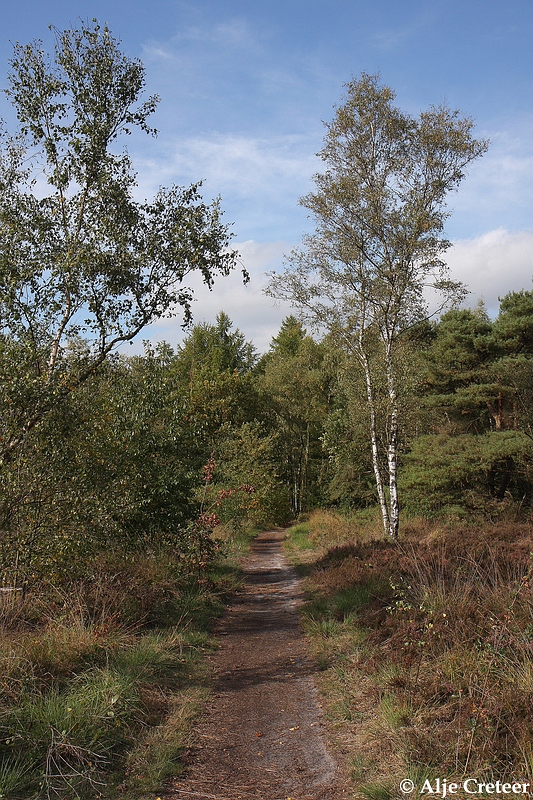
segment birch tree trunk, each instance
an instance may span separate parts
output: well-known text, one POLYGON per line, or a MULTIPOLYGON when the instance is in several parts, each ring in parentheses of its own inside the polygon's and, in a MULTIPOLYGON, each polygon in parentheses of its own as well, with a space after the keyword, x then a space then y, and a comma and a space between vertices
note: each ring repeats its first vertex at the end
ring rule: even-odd
POLYGON ((376 488, 379 500, 384 530, 386 534, 390 533, 390 517, 385 490, 384 482, 380 465, 378 439, 376 419, 376 407, 374 395, 374 390, 371 371, 368 357, 361 343, 359 344, 359 356, 364 370, 369 413, 372 459, 374 472, 376 483, 376 488))
POLYGON ((400 513, 399 506, 397 477, 398 465, 398 432, 399 426, 398 405, 395 374, 391 350, 387 345, 386 352, 386 361, 387 383, 389 402, 389 414, 390 412, 387 447, 387 457, 389 477, 389 522, 388 533, 394 539, 398 539, 400 513))

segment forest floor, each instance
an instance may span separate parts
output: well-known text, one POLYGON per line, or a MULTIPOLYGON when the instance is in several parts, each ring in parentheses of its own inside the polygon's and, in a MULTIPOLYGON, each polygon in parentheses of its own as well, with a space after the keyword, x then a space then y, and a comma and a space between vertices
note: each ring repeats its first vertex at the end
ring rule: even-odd
POLYGON ((303 601, 299 579, 282 554, 283 531, 268 531, 258 536, 243 563, 243 585, 215 631, 221 645, 211 657, 213 672, 213 693, 205 714, 200 720, 195 732, 194 743, 185 758, 186 768, 184 775, 175 779, 165 795, 165 800, 193 798, 220 800, 337 800, 351 796, 341 771, 327 745, 320 700, 312 679, 317 667, 309 655, 300 624, 298 610, 303 601))

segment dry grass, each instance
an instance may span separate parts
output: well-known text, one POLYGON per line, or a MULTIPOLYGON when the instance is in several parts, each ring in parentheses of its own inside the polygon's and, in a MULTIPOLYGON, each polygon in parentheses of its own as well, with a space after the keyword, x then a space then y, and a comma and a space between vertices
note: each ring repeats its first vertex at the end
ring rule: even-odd
POLYGON ((333 717, 354 765, 352 771, 360 797, 394 797, 398 780, 409 777, 418 782, 427 777, 456 778, 469 774, 503 780, 530 780, 533 766, 533 531, 530 525, 499 524, 480 528, 429 526, 421 519, 405 527, 400 545, 373 536, 367 525, 361 538, 354 520, 342 520, 328 513, 309 520, 308 539, 318 544, 306 584, 310 596, 304 616, 323 672, 322 681, 333 717), (333 524, 328 536, 328 519, 333 524))
POLYGON ((365 511, 346 516, 330 510, 316 510, 311 513, 308 520, 309 530, 309 538, 316 546, 329 548, 353 541, 354 535, 354 529, 358 531, 358 541, 378 540, 383 538, 382 524, 379 514, 375 509, 365 511))
POLYGON ((185 582, 169 559, 139 557, 135 562, 101 558, 86 579, 61 588, 45 586, 0 608, 0 797, 17 800, 23 797, 90 798, 137 798, 163 789, 162 783, 171 774, 179 772, 179 756, 186 745, 192 721, 205 697, 203 655, 212 645, 207 628, 222 606, 220 596, 230 589, 234 571, 220 564, 219 573, 199 582, 185 582))

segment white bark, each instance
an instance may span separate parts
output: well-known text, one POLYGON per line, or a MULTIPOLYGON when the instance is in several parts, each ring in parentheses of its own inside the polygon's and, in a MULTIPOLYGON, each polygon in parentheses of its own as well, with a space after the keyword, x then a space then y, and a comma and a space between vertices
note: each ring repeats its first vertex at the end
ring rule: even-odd
POLYGON ((391 350, 387 346, 386 357, 387 385, 388 391, 390 412, 387 449, 387 456, 389 479, 389 526, 388 533, 392 538, 397 539, 399 530, 399 507, 397 477, 398 463, 398 406, 394 368, 391 350))
POLYGON ((379 453, 376 418, 376 410, 374 397, 373 384, 368 357, 360 342, 359 356, 364 369, 369 412, 372 458, 373 466, 384 529, 386 534, 390 533, 390 517, 382 474, 379 459, 379 453))

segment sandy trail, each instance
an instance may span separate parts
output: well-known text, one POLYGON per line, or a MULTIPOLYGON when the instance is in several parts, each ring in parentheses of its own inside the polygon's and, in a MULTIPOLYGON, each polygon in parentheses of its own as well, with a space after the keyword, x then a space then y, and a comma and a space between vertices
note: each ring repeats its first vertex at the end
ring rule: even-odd
POLYGON ((196 744, 189 754, 187 771, 184 777, 175 780, 166 797, 170 800, 190 798, 225 800, 336 800, 350 796, 338 773, 335 762, 326 746, 321 719, 320 703, 312 678, 314 666, 308 655, 297 612, 301 597, 298 577, 285 561, 281 548, 284 535, 282 531, 260 533, 244 563, 244 585, 216 630, 221 645, 212 657, 215 685, 210 704, 196 731, 196 744))

